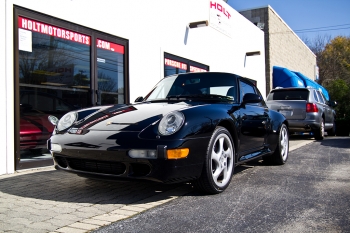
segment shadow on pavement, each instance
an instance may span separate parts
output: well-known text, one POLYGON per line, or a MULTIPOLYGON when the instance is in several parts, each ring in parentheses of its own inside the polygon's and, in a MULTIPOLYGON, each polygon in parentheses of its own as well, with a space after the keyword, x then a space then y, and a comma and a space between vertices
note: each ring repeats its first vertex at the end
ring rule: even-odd
MULTIPOLYGON (((41 200, 46 200, 62 202, 100 204, 128 204, 133 203, 179 187, 185 184, 163 184, 153 182, 141 181, 107 181, 87 179, 61 171, 52 170, 48 171, 41 171, 33 173, 16 175, 0 179, 0 198, 3 193, 25 198, 31 198, 41 200)), ((191 186, 185 185, 185 189, 192 191, 191 186)), ((163 195, 157 195, 162 199, 170 198, 163 195)))
POLYGON ((341 148, 350 148, 350 137, 327 137, 327 138, 321 141, 321 145, 324 146, 328 147, 341 148))

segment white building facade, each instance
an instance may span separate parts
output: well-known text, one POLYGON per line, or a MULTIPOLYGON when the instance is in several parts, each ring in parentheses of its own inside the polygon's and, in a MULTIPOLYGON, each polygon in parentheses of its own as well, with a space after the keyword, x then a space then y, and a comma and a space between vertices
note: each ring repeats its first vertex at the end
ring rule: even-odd
POLYGON ((168 75, 177 73, 214 71, 234 73, 255 81, 263 96, 266 96, 264 38, 263 32, 222 0, 196 0, 158 1, 154 0, 140 1, 106 0, 99 1, 83 0, 6 0, 0 5, 1 16, 0 37, 1 75, 0 92, 3 110, 0 117, 4 125, 0 142, 0 174, 9 174, 18 170, 52 165, 52 161, 49 154, 45 149, 45 142, 53 129, 46 121, 48 115, 60 116, 73 109, 106 104, 129 103, 139 96, 145 96, 158 81, 168 75))

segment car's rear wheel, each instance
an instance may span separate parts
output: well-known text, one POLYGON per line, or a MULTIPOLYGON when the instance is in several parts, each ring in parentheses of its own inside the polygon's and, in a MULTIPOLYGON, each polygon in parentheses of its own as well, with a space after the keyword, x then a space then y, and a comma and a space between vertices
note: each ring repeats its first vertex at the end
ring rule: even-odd
POLYGON ((285 164, 288 158, 289 150, 289 134, 287 126, 284 124, 282 124, 279 133, 277 146, 274 152, 271 156, 267 156, 263 158, 266 161, 277 165, 281 165, 285 164))
POLYGON ((321 118, 320 127, 316 130, 314 132, 314 136, 316 140, 322 140, 324 139, 325 129, 324 131, 325 125, 324 127, 324 122, 323 118, 321 118))
POLYGON ((203 169, 200 178, 193 183, 196 188, 201 191, 206 193, 215 194, 223 192, 229 185, 231 180, 234 169, 234 158, 235 150, 233 142, 230 133, 223 127, 217 127, 214 132, 210 140, 207 151, 203 169))
POLYGON ((336 126, 334 118, 333 120, 333 127, 331 129, 327 131, 327 135, 330 136, 335 136, 336 132, 336 126))

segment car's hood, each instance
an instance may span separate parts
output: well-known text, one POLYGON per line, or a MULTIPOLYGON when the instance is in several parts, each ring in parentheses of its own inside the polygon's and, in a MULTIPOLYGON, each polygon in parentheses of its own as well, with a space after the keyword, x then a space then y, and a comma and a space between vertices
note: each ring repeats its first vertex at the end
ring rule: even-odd
POLYGON ((164 115, 170 112, 177 110, 182 110, 194 107, 194 106, 184 102, 172 103, 166 102, 156 103, 152 103, 148 102, 146 103, 134 104, 119 106, 113 106, 102 110, 97 112, 78 124, 72 126, 77 129, 100 130, 121 130, 136 131, 140 131, 149 125, 158 121, 164 115))

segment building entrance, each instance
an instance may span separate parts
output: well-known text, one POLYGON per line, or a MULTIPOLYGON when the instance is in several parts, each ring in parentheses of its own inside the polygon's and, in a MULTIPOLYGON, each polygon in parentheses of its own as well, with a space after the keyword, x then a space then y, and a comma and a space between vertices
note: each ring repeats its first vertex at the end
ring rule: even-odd
POLYGON ((16 114, 16 170, 52 164, 51 156, 45 145, 53 131, 54 127, 48 120, 48 116, 53 115, 59 118, 68 112, 96 105, 120 104, 128 101, 126 88, 128 84, 125 66, 125 54, 127 41, 68 23, 50 19, 50 23, 46 23, 47 17, 21 9, 16 9, 17 27, 15 38, 17 38, 16 64, 16 100, 15 104, 16 114))

